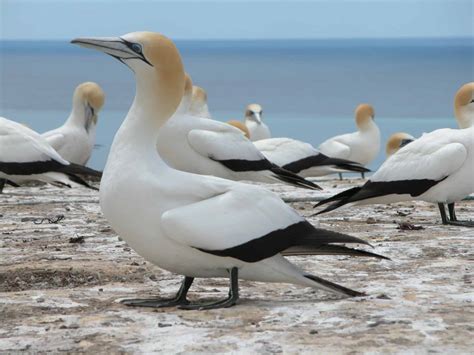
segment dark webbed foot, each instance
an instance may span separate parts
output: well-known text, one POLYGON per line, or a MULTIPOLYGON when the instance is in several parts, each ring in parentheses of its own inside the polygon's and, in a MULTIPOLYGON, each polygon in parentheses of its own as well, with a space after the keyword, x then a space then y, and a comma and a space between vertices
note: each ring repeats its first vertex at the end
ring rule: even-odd
POLYGON ((177 308, 187 310, 206 310, 222 308, 227 308, 235 305, 239 299, 238 284, 238 269, 235 267, 230 270, 230 285, 228 298, 223 300, 212 303, 204 304, 192 303, 194 304, 179 305, 177 308))
POLYGON ((444 204, 442 203, 438 203, 439 211, 440 209, 440 214, 442 219, 442 223, 445 225, 450 225, 466 227, 474 227, 474 221, 459 221, 457 218, 454 207, 454 203, 452 203, 448 204, 448 205, 449 218, 447 217, 444 204))
POLYGON ((170 299, 126 299, 119 302, 128 306, 141 307, 149 307, 156 308, 173 307, 190 304, 186 298, 188 291, 190 287, 193 282, 194 278, 190 277, 185 277, 179 291, 175 297, 170 299))

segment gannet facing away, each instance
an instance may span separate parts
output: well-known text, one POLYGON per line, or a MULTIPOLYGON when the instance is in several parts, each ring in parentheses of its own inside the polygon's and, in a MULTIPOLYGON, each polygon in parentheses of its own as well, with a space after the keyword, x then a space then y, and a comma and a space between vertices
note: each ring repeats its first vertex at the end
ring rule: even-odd
POLYGON ((415 140, 415 138, 411 135, 407 133, 403 132, 398 132, 393 134, 392 134, 387 141, 386 146, 386 156, 388 157, 392 155, 398 151, 401 148, 407 144, 415 140))
POLYGON ((75 164, 71 164, 59 155, 40 134, 19 123, 0 117, 0 179, 4 179, 13 186, 17 186, 23 182, 35 180, 58 185, 70 187, 80 185, 95 189, 88 184, 76 174, 95 176, 101 176, 100 172, 75 164))
POLYGON ((258 104, 249 104, 246 108, 244 122, 248 129, 250 136, 250 140, 253 141, 270 138, 271 136, 270 130, 266 124, 262 120, 263 108, 258 104))
POLYGON ((188 309, 206 309, 233 306, 238 299, 238 278, 270 282, 286 282, 323 289, 347 296, 355 296, 359 293, 308 274, 287 261, 279 252, 293 250, 298 253, 341 253, 351 255, 376 256, 367 252, 352 250, 332 243, 363 242, 356 238, 315 228, 288 206, 276 195, 259 187, 214 177, 187 173, 170 168, 156 152, 157 132, 175 112, 183 96, 184 71, 179 52, 171 40, 159 34, 148 32, 138 32, 115 38, 79 38, 71 42, 110 54, 131 68, 136 77, 136 95, 132 105, 112 144, 100 190, 101 210, 116 232, 140 255, 162 268, 185 276, 182 286, 175 298, 168 300, 151 299, 121 301, 127 305, 153 307, 178 306, 188 309), (186 295, 195 277, 230 277, 230 290, 228 299, 208 305, 189 304, 186 295))
POLYGON ((67 161, 81 165, 85 165, 90 157, 95 143, 96 127, 99 112, 103 105, 105 97, 104 93, 100 86, 93 82, 86 82, 77 86, 74 92, 73 99, 73 105, 71 113, 64 125, 56 129, 41 134, 55 150, 67 161))
POLYGON ((188 114, 190 104, 192 100, 192 80, 187 74, 184 85, 184 94, 179 106, 173 118, 164 125, 158 135, 157 148, 161 157, 172 167, 179 170, 204 175, 211 175, 233 180, 246 180, 270 183, 283 182, 296 186, 314 189, 319 189, 317 185, 289 171, 283 169, 268 161, 248 139, 239 130, 224 123, 188 114))
POLYGON ((250 138, 250 134, 248 129, 246 125, 242 122, 237 120, 230 120, 226 123, 241 130, 245 137, 249 139, 250 138))
POLYGON ((474 192, 474 87, 473 83, 466 84, 457 92, 455 100, 455 115, 460 127, 468 127, 457 129, 439 129, 426 134, 404 146, 386 160, 379 169, 366 184, 342 192, 317 204, 316 206, 334 202, 319 213, 327 212, 344 205, 362 204, 387 203, 411 200, 421 200, 438 204, 443 224, 448 224, 466 226, 474 226, 474 222, 468 221, 458 221, 454 209, 454 203, 474 192), (449 219, 446 215, 444 204, 448 204, 449 219))
POLYGON ((189 107, 188 113, 193 116, 211 119, 212 118, 208 108, 207 99, 207 95, 206 91, 202 88, 194 85, 192 88, 192 98, 191 103, 189 107))
POLYGON ((358 131, 333 137, 323 142, 318 148, 325 155, 335 158, 345 159, 356 162, 364 166, 367 165, 375 159, 380 149, 380 131, 374 121, 375 114, 372 106, 368 104, 360 104, 355 111, 355 119, 358 131))

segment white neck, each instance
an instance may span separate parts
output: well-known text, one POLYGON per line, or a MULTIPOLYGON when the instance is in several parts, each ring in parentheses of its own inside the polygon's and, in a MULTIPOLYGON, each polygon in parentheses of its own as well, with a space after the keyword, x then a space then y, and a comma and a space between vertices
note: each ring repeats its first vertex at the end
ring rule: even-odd
POLYGON ((458 123, 459 128, 463 129, 466 128, 472 127, 474 124, 474 104, 471 104, 466 106, 458 108, 457 109, 455 113, 456 113, 456 119, 458 123))
POLYGON ((370 119, 369 121, 364 123, 365 124, 358 125, 358 130, 361 132, 379 131, 378 127, 374 121, 375 120, 370 119))
POLYGON ((177 109, 175 114, 184 114, 188 112, 191 106, 192 98, 192 92, 189 92, 184 94, 182 99, 177 109))

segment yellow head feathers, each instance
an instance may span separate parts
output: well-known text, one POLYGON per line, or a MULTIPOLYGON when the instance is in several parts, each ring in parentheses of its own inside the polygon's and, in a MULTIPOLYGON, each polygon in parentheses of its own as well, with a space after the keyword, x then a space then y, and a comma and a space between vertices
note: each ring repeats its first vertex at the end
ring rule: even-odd
POLYGON ((255 113, 257 114, 261 114, 262 113, 262 109, 261 105, 257 104, 253 103, 255 104, 249 104, 246 108, 245 117, 248 117, 255 113))
POLYGON ((235 127, 241 130, 248 139, 250 136, 249 130, 243 122, 236 120, 229 120, 227 123, 230 125, 235 127))
POLYGON ((392 155, 395 153, 402 147, 415 139, 414 137, 407 133, 402 132, 398 132, 393 134, 392 134, 387 141, 386 148, 386 153, 387 157, 392 155))
POLYGON ((467 128, 474 124, 474 82, 470 82, 463 85, 457 92, 455 96, 454 102, 454 106, 455 116, 458 122, 459 128, 467 128))
POLYGON ((193 102, 196 102, 207 103, 207 95, 206 91, 202 88, 194 85, 192 89, 192 98, 193 102))
POLYGON ((74 93, 74 97, 86 102, 97 112, 101 109, 104 103, 105 99, 105 95, 103 91, 99 85, 93 82, 86 82, 77 86, 74 93))
POLYGON ((189 74, 187 73, 185 73, 185 77, 184 94, 185 96, 189 96, 191 97, 193 90, 193 85, 192 80, 189 74))
POLYGON ((356 124, 359 129, 363 129, 365 128, 371 123, 375 116, 375 113, 373 107, 369 104, 364 103, 357 106, 355 110, 355 116, 356 124))

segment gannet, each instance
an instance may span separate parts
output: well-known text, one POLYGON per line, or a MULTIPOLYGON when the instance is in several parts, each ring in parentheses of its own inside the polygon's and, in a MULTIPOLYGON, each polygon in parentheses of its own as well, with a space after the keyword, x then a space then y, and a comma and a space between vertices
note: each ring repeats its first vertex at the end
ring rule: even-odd
POLYGON ((360 104, 355 111, 355 119, 358 131, 353 133, 345 134, 333 137, 323 142, 318 148, 322 153, 330 157, 351 160, 365 166, 375 159, 380 149, 380 131, 374 121, 374 110, 372 106, 368 104, 360 104))
POLYGON ((194 85, 192 88, 192 98, 191 103, 188 110, 188 115, 199 117, 211 119, 212 117, 209 111, 207 101, 207 95, 206 91, 202 88, 194 85))
MULTIPOLYGON (((254 144, 261 153, 271 162, 302 177, 314 177, 343 172, 369 172, 370 170, 355 162, 343 159, 329 157, 323 154, 310 144, 298 140, 287 138, 270 138, 253 142, 254 144)), ((233 121, 232 125, 236 125, 233 121)))
POLYGON ((245 137, 249 139, 250 135, 249 131, 246 125, 242 122, 238 120, 230 120, 225 123, 237 128, 242 131, 245 137))
POLYGON ((248 129, 250 134, 250 140, 255 141, 263 139, 271 138, 270 130, 266 124, 262 121, 262 116, 263 112, 262 107, 258 104, 249 104, 246 108, 245 113, 244 122, 248 129))
MULTIPOLYGON (((93 176, 101 176, 100 172, 76 164, 70 163, 59 155, 40 134, 19 123, 0 117, 0 179, 5 179, 10 185, 17 186, 23 182, 35 180, 58 185, 70 187, 80 185, 95 189, 77 175, 78 174, 93 176)), ((0 193, 3 188, 3 184, 1 184, 0 193)))
POLYGON ((161 157, 173 168, 188 172, 205 175, 211 175, 233 180, 246 180, 270 183, 281 182, 288 183, 296 186, 314 189, 320 188, 313 183, 289 171, 283 169, 268 161, 248 139, 244 137, 241 131, 222 122, 195 116, 189 114, 189 106, 192 100, 192 81, 189 75, 186 75, 183 98, 172 120, 168 121, 162 128, 158 136, 157 147, 161 157))
POLYGON ((392 134, 387 141, 386 146, 386 156, 388 157, 392 155, 396 152, 402 147, 416 139, 413 136, 407 133, 403 132, 398 132, 393 134, 392 134))
POLYGON ((183 95, 184 70, 180 55, 172 41, 162 35, 149 32, 137 32, 114 38, 79 38, 71 41, 84 47, 95 49, 113 56, 132 69, 136 80, 136 95, 132 105, 113 142, 106 165, 100 191, 100 203, 103 213, 114 229, 136 252, 159 267, 185 276, 182 286, 175 298, 168 300, 151 299, 122 301, 125 305, 153 307, 178 306, 187 309, 207 309, 233 306, 238 299, 238 278, 268 282, 286 282, 330 291, 345 296, 355 296, 359 293, 306 273, 285 259, 280 253, 285 250, 289 253, 340 253, 354 255, 377 256, 368 252, 356 251, 331 243, 363 243, 360 239, 315 228, 274 194, 260 187, 209 176, 187 173, 169 167, 156 151, 157 132, 175 112, 183 95), (229 298, 209 305, 189 304, 186 295, 195 277, 230 277, 229 298))
POLYGON ((77 86, 74 92, 72 110, 66 122, 59 128, 41 134, 55 150, 67 161, 81 165, 85 165, 90 157, 95 143, 96 127, 98 117, 98 113, 103 105, 105 97, 104 93, 100 86, 93 82, 86 82, 77 86))
POLYGON ((474 222, 466 221, 458 221, 454 209, 454 203, 474 192, 474 83, 470 83, 461 87, 455 98, 455 116, 461 129, 440 129, 424 134, 419 138, 401 148, 397 152, 390 156, 366 184, 342 192, 317 204, 319 206, 330 202, 334 202, 319 213, 327 212, 344 205, 386 203, 410 200, 421 200, 438 204, 443 224, 448 224, 466 226, 474 226, 474 222), (448 204, 449 219, 446 215, 444 204, 448 204))

